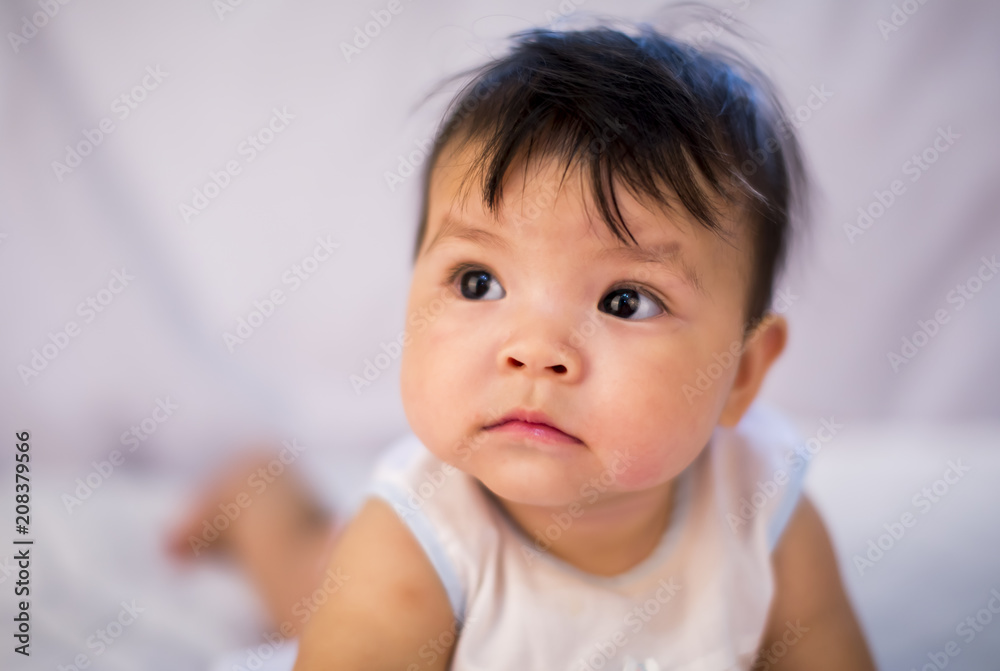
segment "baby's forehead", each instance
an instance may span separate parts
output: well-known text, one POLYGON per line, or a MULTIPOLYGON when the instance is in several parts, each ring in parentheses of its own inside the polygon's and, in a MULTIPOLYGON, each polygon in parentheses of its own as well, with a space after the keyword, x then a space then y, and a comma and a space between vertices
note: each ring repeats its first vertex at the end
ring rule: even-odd
POLYGON ((443 155, 429 174, 426 207, 428 229, 441 225, 449 219, 471 220, 509 230, 538 220, 544 213, 553 211, 586 224, 586 235, 610 246, 623 246, 655 250, 677 236, 692 238, 705 235, 741 245, 749 233, 749 216, 739 208, 717 199, 714 204, 719 213, 717 230, 710 230, 687 210, 665 184, 661 186, 658 198, 636 193, 633 188, 621 180, 615 180, 612 188, 601 193, 595 190, 589 166, 551 154, 537 155, 528 160, 513 162, 498 186, 494 202, 489 200, 483 181, 482 157, 475 146, 464 146, 443 155))
MULTIPOLYGON (((623 188, 618 200, 625 228, 618 232, 601 214, 585 176, 562 172, 558 165, 514 175, 502 190, 496 211, 490 211, 473 172, 456 163, 444 167, 440 188, 432 189, 428 217, 428 249, 439 239, 451 236, 476 240, 497 235, 492 244, 515 252, 531 249, 531 241, 545 234, 544 227, 552 226, 551 236, 563 235, 569 229, 565 247, 544 247, 550 256, 574 256, 627 261, 638 265, 659 264, 679 270, 696 289, 704 290, 703 276, 722 268, 737 267, 740 287, 749 284, 752 255, 747 233, 729 236, 723 231, 710 231, 679 206, 670 207, 633 195, 623 188), (578 222, 567 228, 565 221, 578 222)), ((724 225, 736 228, 747 223, 733 220, 724 225)))

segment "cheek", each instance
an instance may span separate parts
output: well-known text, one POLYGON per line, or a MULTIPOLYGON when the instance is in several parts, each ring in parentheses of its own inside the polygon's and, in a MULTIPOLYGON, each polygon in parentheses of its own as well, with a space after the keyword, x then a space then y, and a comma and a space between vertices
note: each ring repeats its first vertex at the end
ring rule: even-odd
POLYGON ((711 431, 684 417, 678 417, 671 421, 657 422, 644 432, 635 432, 631 444, 624 443, 612 452, 609 464, 622 488, 627 490, 648 488, 674 478, 696 458, 706 443, 711 431))
POLYGON ((461 419, 466 413, 471 388, 470 373, 472 366, 467 326, 456 314, 453 295, 450 299, 438 294, 428 297, 409 310, 407 321, 408 344, 402 355, 400 376, 403 407, 412 430, 427 446, 449 444, 455 440, 463 425, 461 419))
POLYGON ((595 443, 601 446, 603 464, 616 472, 616 479, 624 489, 636 489, 655 485, 676 476, 695 458, 707 442, 715 425, 714 398, 706 394, 698 395, 684 394, 685 383, 692 383, 696 375, 696 364, 701 358, 696 351, 679 340, 652 343, 648 342, 604 347, 598 350, 611 353, 633 352, 628 359, 610 357, 596 365, 592 388, 602 392, 591 402, 588 425, 595 443))
POLYGON ((404 351, 402 363, 404 370, 418 368, 427 365, 427 352, 433 349, 435 343, 440 337, 440 325, 447 317, 456 300, 455 296, 448 290, 425 288, 426 280, 417 275, 414 279, 407 307, 405 327, 408 344, 404 351))

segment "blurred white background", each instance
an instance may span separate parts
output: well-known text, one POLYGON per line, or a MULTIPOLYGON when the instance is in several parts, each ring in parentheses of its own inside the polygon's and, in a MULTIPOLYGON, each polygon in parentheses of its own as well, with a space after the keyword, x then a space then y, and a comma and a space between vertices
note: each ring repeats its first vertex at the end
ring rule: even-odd
MULTIPOLYGON (((11 532, 0 533, 1 667, 50 670, 86 652, 96 668, 204 668, 224 650, 252 643, 263 620, 260 605, 239 578, 220 567, 178 568, 162 557, 161 534, 204 483, 249 444, 295 438, 306 446, 307 471, 330 505, 348 514, 381 447, 408 429, 398 397, 398 359, 358 395, 350 382, 401 333, 417 214, 419 173, 405 174, 433 132, 447 95, 416 108, 433 84, 502 50, 505 36, 519 29, 600 15, 654 21, 664 3, 638 0, 515 1, 400 0, 402 10, 354 53, 344 49, 389 3, 249 0, 37 2, 9 0, 0 10, 0 262, 4 325, 0 337, 0 421, 7 446, 0 451, 2 529, 13 529, 13 433, 31 431, 33 493, 33 656, 14 656, 7 631, 14 611, 11 532), (146 440, 79 506, 68 512, 64 500, 134 425, 146 440), (86 640, 133 599, 148 610, 97 658, 86 640), (224 338, 277 288, 286 298, 242 344, 228 345, 224 338), (206 188, 231 160, 240 167, 222 189, 206 188), (319 238, 337 246, 329 258, 310 262, 319 238), (180 209, 197 203, 195 189, 215 194, 196 215, 180 209), (162 422, 148 421, 158 404, 177 406, 162 422), (260 133, 260 150, 245 143, 260 133), (308 279, 290 280, 297 266, 308 279)), ((1000 474, 1000 283, 987 268, 1000 252, 1000 128, 1000 4, 992 2, 720 0, 714 4, 750 27, 760 44, 754 52, 801 118, 800 131, 817 187, 814 216, 781 283, 790 301, 791 344, 764 389, 766 399, 794 416, 808 437, 830 416, 845 428, 814 462, 810 486, 832 528, 853 598, 883 668, 920 668, 951 639, 963 649, 950 668, 993 669, 1000 658, 1000 621, 966 642, 955 630, 1000 588, 1000 499, 994 486, 1000 474), (852 560, 958 457, 971 471, 863 576, 852 560), (875 215, 856 230, 859 206, 875 215)))

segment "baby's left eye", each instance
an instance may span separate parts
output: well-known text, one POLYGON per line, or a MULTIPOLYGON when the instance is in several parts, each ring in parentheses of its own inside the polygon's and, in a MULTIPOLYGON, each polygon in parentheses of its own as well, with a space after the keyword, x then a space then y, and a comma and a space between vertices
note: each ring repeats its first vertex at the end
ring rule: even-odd
POLYGON ((463 296, 468 299, 475 300, 497 300, 506 296, 503 288, 489 272, 481 269, 473 269, 461 274, 460 288, 463 296))
POLYGON ((666 311, 658 303, 658 301, 634 288, 624 287, 612 291, 603 298, 600 304, 600 310, 624 319, 639 320, 650 318, 658 315, 666 311))

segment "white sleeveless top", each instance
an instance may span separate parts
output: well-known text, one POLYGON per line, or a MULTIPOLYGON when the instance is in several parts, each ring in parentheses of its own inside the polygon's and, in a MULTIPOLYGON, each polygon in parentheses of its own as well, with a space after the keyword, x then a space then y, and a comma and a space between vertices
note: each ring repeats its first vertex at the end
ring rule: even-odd
MULTIPOLYGON (((761 640, 774 587, 770 555, 798 500, 807 461, 792 427, 777 413, 755 404, 734 429, 717 428, 704 452, 679 476, 672 519, 653 554, 623 574, 607 577, 589 574, 544 551, 513 524, 476 479, 438 460, 412 434, 394 443, 378 463, 367 494, 382 497, 392 505, 420 543, 444 585, 460 627, 451 667, 453 671, 519 670, 714 671, 749 669, 761 640)), ((416 666, 423 666, 436 653, 426 645, 416 666)))

